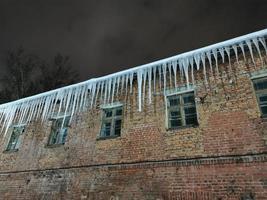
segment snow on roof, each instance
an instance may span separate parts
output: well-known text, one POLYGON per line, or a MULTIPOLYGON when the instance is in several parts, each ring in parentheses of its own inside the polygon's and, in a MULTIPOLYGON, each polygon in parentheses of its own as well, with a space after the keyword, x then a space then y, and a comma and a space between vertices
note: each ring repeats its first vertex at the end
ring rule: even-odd
POLYGON ((134 76, 137 76, 138 90, 138 101, 139 109, 141 112, 144 95, 148 95, 149 103, 152 101, 152 89, 155 85, 158 77, 163 76, 163 89, 165 92, 166 84, 166 75, 167 71, 172 74, 174 80, 174 85, 177 86, 176 75, 179 70, 184 77, 189 86, 189 75, 194 82, 194 71, 202 68, 204 75, 205 81, 207 81, 206 64, 207 59, 211 70, 215 69, 218 74, 218 54, 224 62, 225 57, 230 60, 230 56, 234 54, 238 62, 238 52, 242 52, 245 59, 245 47, 248 48, 253 62, 254 62, 253 49, 256 49, 261 59, 261 48, 265 50, 267 56, 267 49, 265 39, 267 35, 267 29, 266 29, 225 41, 167 58, 125 70, 101 77, 92 79, 82 82, 53 90, 0 105, 0 125, 7 130, 16 118, 17 123, 26 123, 39 118, 43 121, 47 119, 54 113, 70 113, 72 117, 75 113, 92 108, 99 99, 103 104, 112 103, 120 91, 132 90, 134 76), (58 110, 56 108, 56 102, 60 102, 58 110), (145 87, 148 82, 148 88, 145 87))

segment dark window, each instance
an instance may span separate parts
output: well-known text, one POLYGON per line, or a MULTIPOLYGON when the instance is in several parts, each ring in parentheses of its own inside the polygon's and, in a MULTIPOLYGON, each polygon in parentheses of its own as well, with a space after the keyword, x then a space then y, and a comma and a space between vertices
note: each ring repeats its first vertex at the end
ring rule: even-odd
POLYGON ((70 118, 68 115, 67 117, 63 118, 65 117, 54 119, 52 119, 52 123, 51 132, 49 140, 48 145, 63 144, 65 144, 66 139, 67 135, 69 122, 70 118))
POLYGON ((197 117, 195 101, 194 95, 193 91, 189 93, 185 93, 177 95, 168 96, 167 99, 167 104, 168 124, 168 128, 178 128, 188 126, 193 126, 198 124, 197 117))
POLYGON ((122 120, 122 115, 123 111, 122 106, 117 107, 104 109, 103 110, 102 125, 101 130, 100 137, 105 137, 120 136, 121 132, 122 120))
POLYGON ((14 126, 12 131, 11 136, 9 140, 8 145, 6 149, 6 151, 18 150, 19 148, 19 146, 21 142, 21 137, 25 129, 25 126, 14 126))
POLYGON ((262 78, 253 80, 253 83, 257 98, 261 112, 263 117, 267 117, 267 77, 262 78))

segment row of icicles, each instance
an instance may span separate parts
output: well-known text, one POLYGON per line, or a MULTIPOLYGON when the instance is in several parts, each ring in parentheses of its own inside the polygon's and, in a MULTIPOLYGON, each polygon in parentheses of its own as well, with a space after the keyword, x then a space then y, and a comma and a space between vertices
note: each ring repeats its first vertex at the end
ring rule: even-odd
POLYGON ((5 133, 13 123, 20 124, 26 124, 36 119, 46 120, 52 116, 66 115, 70 115, 70 122, 74 114, 86 110, 95 106, 99 100, 102 104, 112 103, 123 91, 125 95, 132 92, 134 79, 137 78, 138 98, 138 108, 141 112, 145 94, 150 104, 152 101, 152 90, 155 90, 157 83, 165 92, 168 72, 170 80, 174 82, 174 87, 177 87, 177 71, 182 76, 189 85, 189 75, 194 84, 194 69, 199 70, 202 65, 205 81, 207 81, 206 64, 208 60, 211 72, 214 68, 218 73, 218 55, 222 58, 223 63, 225 60, 225 53, 230 63, 231 50, 239 63, 238 53, 242 52, 244 59, 246 59, 245 50, 246 46, 250 53, 252 61, 255 62, 253 53, 256 51, 262 60, 261 50, 263 47, 267 56, 266 43, 264 37, 254 38, 224 47, 196 53, 189 56, 181 57, 154 65, 153 64, 146 67, 135 68, 132 70, 127 70, 104 77, 96 79, 92 79, 81 83, 65 87, 28 98, 23 99, 6 104, 0 105, 0 123, 5 133))

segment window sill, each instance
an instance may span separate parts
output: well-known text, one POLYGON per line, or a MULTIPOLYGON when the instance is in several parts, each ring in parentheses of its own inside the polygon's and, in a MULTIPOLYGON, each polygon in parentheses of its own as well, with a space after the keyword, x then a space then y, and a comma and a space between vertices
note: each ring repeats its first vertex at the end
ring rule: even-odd
POLYGON ((99 140, 106 140, 111 139, 115 139, 120 137, 120 135, 116 135, 112 136, 101 136, 96 138, 97 142, 99 140))
POLYGON ((10 150, 4 150, 3 153, 11 153, 18 152, 19 149, 14 149, 10 150))
POLYGON ((44 147, 49 148, 55 148, 59 147, 64 146, 65 143, 62 143, 58 144, 48 144, 44 147))

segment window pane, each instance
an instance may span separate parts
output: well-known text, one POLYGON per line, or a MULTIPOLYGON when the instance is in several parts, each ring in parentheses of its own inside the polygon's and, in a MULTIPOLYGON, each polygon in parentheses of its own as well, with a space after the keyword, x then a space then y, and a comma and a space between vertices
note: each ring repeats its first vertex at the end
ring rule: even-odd
POLYGON ((109 122, 107 123, 105 123, 104 126, 104 134, 103 132, 104 136, 110 136, 111 128, 111 123, 109 122))
POLYGON ((112 110, 105 110, 105 117, 108 117, 106 118, 111 117, 112 117, 112 110))
POLYGON ((194 96, 192 95, 187 95, 189 96, 184 96, 183 98, 184 104, 193 103, 194 103, 194 96))
POLYGON ((64 144, 67 136, 67 128, 62 128, 59 133, 58 139, 58 143, 60 144, 64 144))
POLYGON ((259 97, 260 102, 267 102, 267 94, 265 95, 259 97))
POLYGON ((122 109, 121 108, 116 110, 116 114, 114 115, 118 116, 121 116, 122 114, 122 109))
POLYGON ((261 80, 255 80, 254 84, 255 90, 260 90, 267 89, 267 79, 263 79, 261 80))
POLYGON ((179 105, 179 97, 175 97, 177 98, 170 98, 169 100, 170 106, 175 106, 179 105))
POLYGON ((185 122, 186 120, 186 125, 197 125, 198 124, 197 121, 197 116, 196 115, 192 115, 188 117, 186 117, 186 119, 185 122))
POLYGON ((20 142, 20 137, 22 133, 23 133, 25 128, 24 126, 19 126, 21 127, 14 127, 12 131, 12 132, 7 148, 7 150, 14 150, 19 148, 20 142))
POLYGON ((196 110, 194 92, 189 92, 191 93, 185 93, 174 96, 172 96, 168 97, 169 102, 168 113, 169 127, 172 128, 176 128, 188 125, 193 125, 197 124, 197 119, 196 115, 197 111, 196 110), (179 103, 180 98, 183 98, 181 99, 182 104, 179 103))
POLYGON ((190 114, 195 114, 196 112, 196 108, 194 107, 188 107, 184 109, 185 115, 190 114))
POLYGON ((115 122, 115 126, 114 135, 120 135, 121 131, 121 120, 116 120, 115 122))
POLYGON ((180 120, 170 120, 170 124, 171 128, 174 128, 182 126, 182 121, 180 120))
POLYGON ((263 115, 267 115, 267 105, 263 105, 265 106, 261 106, 261 110, 263 115))
POLYGON ((171 118, 176 118, 181 117, 180 111, 171 111, 170 114, 171 118))
MULTIPOLYGON (((64 123, 63 127, 68 127, 69 125, 70 117, 66 117, 64 123)), ((60 125, 61 126, 63 121, 62 121, 60 125)), ((62 118, 62 120, 63 120, 63 119, 62 118)))
POLYGON ((62 118, 64 117, 53 120, 49 142, 50 145, 57 144, 64 144, 67 136, 68 127, 70 118, 69 116, 68 116, 64 118, 66 119, 62 118), (62 126, 63 121, 64 121, 64 125, 62 126))

